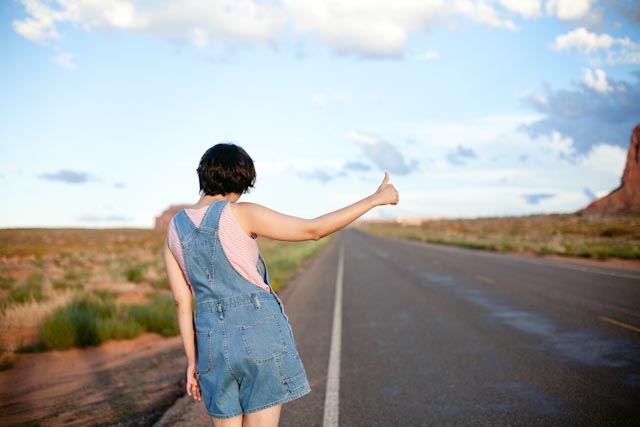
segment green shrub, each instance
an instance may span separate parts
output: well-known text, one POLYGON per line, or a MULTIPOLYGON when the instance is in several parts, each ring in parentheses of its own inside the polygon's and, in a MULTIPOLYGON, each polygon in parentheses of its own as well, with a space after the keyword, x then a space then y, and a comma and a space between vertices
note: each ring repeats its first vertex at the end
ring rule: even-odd
POLYGON ((515 245, 509 242, 502 242, 500 246, 501 250, 504 251, 510 252, 515 250, 515 245))
POLYGON ((140 335, 143 331, 143 329, 138 323, 131 319, 123 318, 115 319, 111 318, 109 319, 99 319, 98 324, 98 337, 100 342, 104 342, 110 339, 130 339, 140 335))
POLYGON ((129 267, 126 271, 125 274, 127 281, 134 283, 142 283, 145 279, 144 273, 146 268, 141 264, 133 267, 129 267))
POLYGON ((93 290, 93 294, 97 297, 102 301, 109 301, 113 300, 117 297, 118 293, 114 291, 104 290, 93 290))
POLYGON ((15 279, 12 278, 7 276, 0 276, 0 289, 11 289, 15 282, 15 279))
MULTIPOLYGON (((17 353, 32 353, 39 352, 47 350, 46 346, 40 341, 36 342, 36 343, 28 345, 23 345, 22 342, 18 345, 15 351, 17 353)), ((19 340, 22 341, 22 339, 19 340)))
POLYGON ((179 334, 175 305, 172 297, 165 295, 156 295, 147 304, 139 304, 127 306, 126 310, 130 318, 140 325, 145 331, 158 333, 164 336, 171 336, 179 334))
POLYGON ((545 246, 543 246, 536 251, 536 255, 540 256, 544 256, 556 253, 553 250, 545 246))
POLYGON ((79 281, 80 280, 80 276, 77 272, 73 270, 70 270, 65 272, 64 279, 68 281, 75 282, 79 281))
POLYGON ((56 310, 50 319, 43 324, 40 329, 40 339, 45 348, 61 350, 70 348, 75 345, 76 341, 75 331, 76 327, 73 323, 71 313, 66 308, 56 310))
POLYGON ((587 258, 591 258, 592 256, 592 252, 588 250, 582 250, 576 254, 580 257, 587 258))
POLYGON ((23 284, 10 290, 8 296, 9 301, 17 303, 24 303, 31 300, 37 301, 41 301, 45 299, 45 296, 43 292, 44 276, 38 273, 32 273, 28 275, 23 284))
POLYGON ((620 227, 613 226, 611 227, 607 227, 599 234, 603 237, 618 237, 626 235, 631 234, 630 230, 620 227))
POLYGON ((131 339, 146 331, 159 333, 164 336, 170 336, 179 334, 174 302, 170 296, 155 296, 147 304, 132 305, 118 308, 112 296, 108 293, 101 293, 99 297, 86 295, 77 297, 66 306, 57 309, 40 327, 40 342, 35 346, 21 348, 23 352, 50 349, 62 350, 74 347, 85 347, 98 345, 110 339, 131 339))
POLYGON ((8 356, 4 356, 0 362, 0 371, 4 371, 9 369, 13 367, 14 363, 12 359, 8 356))
POLYGON ((469 249, 480 250, 495 250, 495 246, 494 245, 477 242, 467 241, 454 241, 448 243, 453 245, 469 249))
POLYGON ((40 268, 44 268, 46 265, 46 260, 40 255, 36 255, 34 259, 33 258, 33 263, 36 267, 40 268))
POLYGON ((613 257, 624 259, 632 259, 630 260, 640 259, 640 250, 632 247, 609 247, 607 248, 599 248, 595 251, 596 255, 599 259, 607 259, 613 257))
POLYGON ((66 281, 62 280, 56 280, 52 281, 52 287, 55 289, 67 289, 71 286, 66 281))
POLYGON ((74 298, 66 307, 58 308, 48 320, 44 322, 40 329, 40 339, 46 348, 61 350, 73 347, 84 347, 97 345, 110 337, 99 328, 104 324, 104 320, 109 319, 116 314, 115 304, 111 301, 93 300, 86 296, 74 298))
POLYGON ((151 285, 156 289, 161 290, 166 290, 170 289, 170 284, 168 279, 166 275, 163 275, 161 278, 156 280, 152 281, 151 285))

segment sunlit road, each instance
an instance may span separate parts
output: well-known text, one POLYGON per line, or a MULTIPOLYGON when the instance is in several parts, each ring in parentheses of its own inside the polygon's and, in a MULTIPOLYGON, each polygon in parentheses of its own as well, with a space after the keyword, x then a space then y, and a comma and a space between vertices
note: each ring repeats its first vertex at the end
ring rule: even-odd
POLYGON ((282 296, 312 388, 311 394, 283 406, 281 427, 322 426, 324 409, 337 273, 341 246, 344 254, 338 424, 346 426, 640 426, 640 274, 568 264, 534 258, 473 251, 381 238, 352 229, 341 233, 282 296))

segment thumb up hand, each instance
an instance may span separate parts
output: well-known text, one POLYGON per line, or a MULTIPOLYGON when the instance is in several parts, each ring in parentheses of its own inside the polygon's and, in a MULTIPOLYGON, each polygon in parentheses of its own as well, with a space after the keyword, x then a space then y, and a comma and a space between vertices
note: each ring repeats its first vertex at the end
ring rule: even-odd
POLYGON ((385 205, 389 204, 396 205, 399 201, 399 194, 395 187, 391 184, 389 184, 389 173, 385 171, 385 176, 382 182, 376 191, 373 195, 377 205, 385 205))

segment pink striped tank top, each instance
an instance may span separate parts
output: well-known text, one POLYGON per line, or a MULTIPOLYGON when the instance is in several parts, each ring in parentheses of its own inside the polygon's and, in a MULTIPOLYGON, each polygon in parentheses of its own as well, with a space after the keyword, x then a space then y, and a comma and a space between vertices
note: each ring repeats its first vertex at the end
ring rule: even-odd
MULTIPOLYGON (((239 274, 252 283, 268 292, 270 291, 269 287, 262 278, 256 267, 259 256, 259 248, 256 240, 258 236, 249 237, 240 226, 233 213, 230 202, 222 209, 219 225, 219 238, 225 254, 230 262, 239 274)), ((179 265, 191 292, 194 292, 186 272, 184 259, 173 217, 168 227, 167 238, 168 245, 179 265)), ((199 226, 209 206, 204 206, 199 208, 187 208, 183 210, 195 225, 199 226)))

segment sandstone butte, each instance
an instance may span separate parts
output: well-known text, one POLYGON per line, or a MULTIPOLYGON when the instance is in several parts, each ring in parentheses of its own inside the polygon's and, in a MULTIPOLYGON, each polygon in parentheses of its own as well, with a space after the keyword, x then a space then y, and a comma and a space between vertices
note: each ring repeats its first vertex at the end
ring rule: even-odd
POLYGON ((193 206, 188 204, 179 204, 177 205, 171 205, 155 219, 155 230, 167 230, 169 223, 175 214, 181 210, 181 209, 193 206))
POLYGON ((637 124, 632 133, 630 146, 628 152, 627 159, 620 186, 609 194, 593 202, 578 213, 598 213, 602 214, 617 213, 640 213, 640 124, 637 124))

